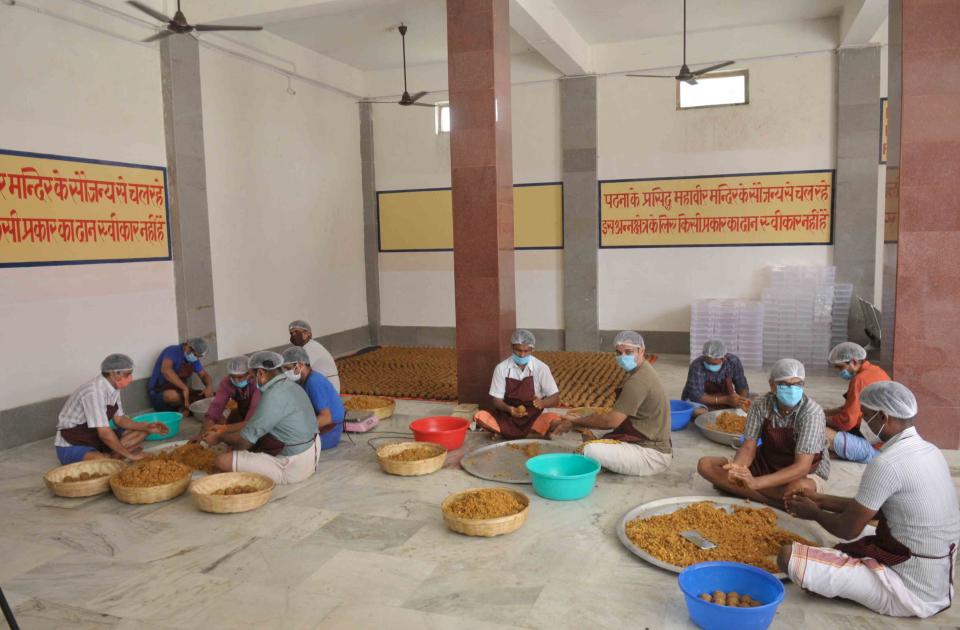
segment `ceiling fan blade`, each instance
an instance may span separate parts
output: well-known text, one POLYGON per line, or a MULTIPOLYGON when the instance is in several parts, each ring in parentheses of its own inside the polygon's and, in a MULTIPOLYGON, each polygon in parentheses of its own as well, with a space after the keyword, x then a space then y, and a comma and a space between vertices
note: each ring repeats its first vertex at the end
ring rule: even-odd
POLYGON ((136 0, 128 0, 128 3, 141 11, 162 22, 166 23, 170 21, 170 18, 150 7, 136 0))
POLYGON ((655 78, 676 79, 676 76, 661 75, 639 74, 628 74, 624 76, 632 77, 655 78))
POLYGON ((736 63, 733 61, 727 61, 722 63, 717 64, 692 72, 693 76, 699 76, 716 70, 730 65, 736 63))
POLYGON ((393 105, 400 104, 399 102, 395 101, 360 101, 365 103, 374 104, 386 104, 393 105))
POLYGON ((420 99, 424 96, 429 92, 424 91, 413 94, 411 97, 409 102, 414 103, 420 99))
POLYGON ((683 81, 688 84, 692 86, 696 85, 698 84, 697 80, 693 77, 689 77, 691 78, 684 79, 683 81))
POLYGON ((246 26, 224 25, 212 25, 198 24, 193 26, 196 31, 212 32, 210 31, 259 31, 263 30, 263 26, 246 26))
POLYGON ((147 38, 141 41, 144 43, 147 43, 157 41, 165 38, 175 34, 171 31, 167 30, 162 30, 147 38))
POLYGON ((413 102, 408 104, 410 105, 423 107, 434 108, 435 106, 434 104, 426 103, 413 102))

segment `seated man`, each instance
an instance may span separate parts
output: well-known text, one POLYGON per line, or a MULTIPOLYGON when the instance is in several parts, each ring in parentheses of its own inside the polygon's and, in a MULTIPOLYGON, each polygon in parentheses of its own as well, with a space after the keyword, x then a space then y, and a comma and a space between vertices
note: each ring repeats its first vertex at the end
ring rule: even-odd
POLYGON ((190 415, 189 407, 190 403, 201 398, 206 398, 213 395, 211 378, 199 360, 207 353, 207 344, 202 338, 191 338, 179 345, 167 346, 157 359, 148 383, 148 396, 155 411, 179 411, 186 416, 190 415), (203 390, 191 390, 188 383, 191 376, 197 373, 205 385, 203 390))
POLYGON ((302 320, 295 320, 289 324, 288 328, 290 343, 295 346, 303 348, 309 356, 314 370, 320 372, 333 386, 336 392, 340 394, 340 380, 337 367, 334 359, 330 352, 321 344, 312 338, 312 329, 309 323, 302 320))
POLYGON ((250 419, 255 411, 260 399, 260 391, 252 381, 248 365, 248 360, 244 355, 230 359, 227 366, 228 375, 222 379, 217 388, 215 396, 204 418, 201 433, 205 432, 214 425, 238 425, 250 419), (224 412, 229 408, 229 414, 225 416, 224 412))
POLYGON ((746 408, 749 398, 749 388, 741 361, 736 355, 727 353, 724 343, 720 340, 715 339, 707 341, 703 348, 702 355, 691 362, 686 383, 680 399, 698 404, 694 411, 694 417, 713 410, 735 408, 746 408))
POLYGON ((612 411, 583 417, 565 417, 554 429, 554 434, 561 434, 571 429, 583 430, 585 441, 593 437, 590 429, 613 429, 599 440, 585 442, 583 453, 599 462, 603 467, 620 474, 640 476, 651 475, 665 471, 672 463, 671 421, 669 401, 657 373, 645 358, 645 344, 641 335, 634 331, 621 331, 614 339, 617 363, 627 374, 617 394, 612 411))
POLYGON ((825 437, 825 421, 822 408, 804 393, 805 370, 803 364, 793 359, 781 359, 775 363, 770 373, 770 393, 754 401, 749 410, 744 434, 745 440, 732 461, 724 457, 703 457, 698 462, 698 473, 720 490, 759 502, 781 505, 785 494, 804 488, 818 492, 822 491, 830 472, 830 462, 825 437))
POLYGON ((517 439, 530 437, 547 438, 552 423, 561 419, 558 414, 543 411, 547 408, 559 404, 560 397, 559 390, 548 366, 532 355, 536 342, 534 334, 528 330, 518 329, 510 336, 513 354, 495 367, 489 392, 492 411, 479 410, 474 416, 477 426, 507 439, 517 439))
POLYGON ((855 499, 806 492, 789 495, 786 500, 787 511, 798 517, 815 521, 836 537, 848 540, 860 535, 870 520, 879 517, 876 534, 828 548, 815 548, 796 543, 782 547, 778 557, 779 568, 804 590, 830 598, 837 597, 851 600, 883 615, 926 618, 951 606, 953 593, 952 576, 960 529, 957 495, 949 467, 940 450, 920 437, 913 423, 918 411, 916 398, 905 386, 889 380, 868 385, 859 395, 865 415, 860 431, 873 444, 883 443, 879 454, 866 465, 855 499))
POLYGON ((845 460, 864 463, 869 462, 877 453, 876 449, 860 434, 859 427, 863 417, 860 405, 860 395, 864 388, 875 382, 890 381, 890 377, 882 368, 867 361, 867 351, 856 343, 842 342, 832 349, 829 360, 842 378, 849 381, 847 392, 844 394, 845 402, 842 407, 825 411, 827 427, 826 431, 827 439, 833 453, 845 460))
POLYGON ((122 354, 111 354, 101 362, 101 374, 89 381, 71 394, 59 415, 55 444, 58 460, 63 464, 109 457, 137 460, 142 458, 142 450, 139 446, 148 434, 165 434, 169 430, 161 423, 137 423, 124 415, 119 391, 132 383, 133 360, 122 354), (115 430, 110 428, 110 419, 119 428, 115 430))
POLYGON ((323 451, 335 448, 340 442, 345 414, 345 409, 342 401, 330 382, 321 374, 311 369, 310 358, 303 348, 293 346, 283 351, 284 372, 288 379, 301 385, 310 399, 317 421, 317 429, 321 439, 321 446, 323 451))
POLYGON ((255 413, 239 432, 220 432, 216 426, 205 433, 202 439, 212 446, 222 441, 232 447, 232 451, 218 456, 217 465, 222 472, 237 471, 258 473, 267 476, 279 484, 288 484, 303 481, 314 474, 319 456, 320 446, 316 428, 316 421, 310 401, 303 389, 288 379, 282 372, 283 359, 280 354, 268 350, 252 354, 248 366, 253 372, 254 380, 261 392, 261 399, 255 413))

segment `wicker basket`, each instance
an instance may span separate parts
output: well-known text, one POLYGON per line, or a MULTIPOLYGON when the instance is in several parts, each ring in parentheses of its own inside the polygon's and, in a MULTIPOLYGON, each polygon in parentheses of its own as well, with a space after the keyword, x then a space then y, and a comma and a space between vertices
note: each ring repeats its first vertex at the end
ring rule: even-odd
POLYGON ((184 471, 184 476, 179 480, 163 485, 148 487, 131 487, 120 485, 116 476, 110 478, 110 486, 117 499, 122 502, 132 504, 151 504, 169 500, 178 496, 184 492, 190 484, 192 469, 182 464, 178 464, 184 471))
POLYGON ((245 472, 230 472, 212 475, 194 481, 190 486, 190 494, 196 507, 204 512, 219 513, 236 513, 249 511, 259 508, 268 502, 276 483, 269 478, 260 474, 245 472), (215 491, 238 485, 247 485, 259 488, 258 492, 236 495, 214 495, 215 491))
POLYGON ((58 496, 71 498, 88 497, 104 493, 110 490, 110 478, 126 466, 122 461, 114 459, 94 459, 96 460, 83 461, 57 467, 47 472, 44 476, 44 481, 49 490, 58 496), (106 474, 107 476, 89 480, 72 482, 62 481, 65 477, 78 475, 85 472, 92 474, 106 474))
POLYGON ((472 488, 464 491, 455 493, 447 497, 441 505, 444 521, 448 528, 456 532, 470 536, 491 537, 510 533, 520 528, 526 521, 529 511, 529 498, 524 493, 508 488, 498 488, 512 493, 519 499, 524 506, 523 510, 515 514, 499 518, 478 520, 461 518, 449 512, 449 505, 459 497, 465 494, 486 488, 472 488))
POLYGON ((443 465, 447 455, 447 449, 440 445, 424 442, 404 442, 402 443, 388 444, 377 449, 377 459, 382 469, 385 473, 402 476, 416 476, 429 474, 438 471, 443 465), (426 459, 411 461, 399 461, 388 459, 393 455, 414 448, 427 448, 433 451, 433 455, 426 459))
POLYGON ((381 420, 387 419, 393 415, 396 405, 396 401, 386 397, 379 398, 385 403, 383 405, 378 407, 365 409, 348 409, 348 411, 368 411, 373 413, 381 420))

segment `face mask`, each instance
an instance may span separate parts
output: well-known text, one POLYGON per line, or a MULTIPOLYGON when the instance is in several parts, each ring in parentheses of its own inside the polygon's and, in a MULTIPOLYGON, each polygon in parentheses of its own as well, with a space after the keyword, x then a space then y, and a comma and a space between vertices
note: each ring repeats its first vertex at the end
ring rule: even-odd
POLYGON ((530 355, 524 356, 520 356, 514 353, 513 358, 516 364, 520 366, 525 366, 529 363, 530 359, 530 355))
POLYGON ((637 361, 635 355, 627 355, 618 355, 616 358, 618 365, 625 371, 629 372, 637 368, 637 361))
POLYGON ((704 367, 709 371, 715 373, 719 372, 722 368, 722 364, 711 364, 705 362, 704 367))
POLYGON ((853 377, 853 373, 852 373, 848 370, 845 367, 839 374, 840 377, 845 380, 851 380, 853 377))
POLYGON ((235 381, 231 380, 232 385, 236 388, 238 389, 242 389, 246 388, 248 384, 248 379, 243 379, 245 380, 235 381))
POLYGON ((294 382, 298 382, 302 376, 293 370, 285 370, 284 373, 286 377, 290 380, 294 382))
POLYGON ((197 356, 193 353, 185 353, 184 357, 188 362, 192 363, 197 361, 198 360, 197 356))
MULTIPOLYGON (((870 428, 868 419, 864 418, 860 425, 859 429, 862 436, 871 444, 878 444, 883 441, 878 433, 876 433, 870 428)), ((880 412, 879 411, 871 417, 870 420, 874 420, 880 412)), ((881 427, 879 433, 882 433, 886 423, 881 427)))
POLYGON ((778 384, 776 394, 778 400, 786 407, 791 408, 797 405, 802 399, 804 390, 802 386, 796 385, 778 384))

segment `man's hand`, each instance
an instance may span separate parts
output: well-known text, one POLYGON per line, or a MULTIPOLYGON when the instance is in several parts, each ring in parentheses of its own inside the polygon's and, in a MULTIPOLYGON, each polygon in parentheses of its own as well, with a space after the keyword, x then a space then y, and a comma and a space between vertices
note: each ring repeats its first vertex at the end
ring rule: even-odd
POLYGON ((535 397, 532 403, 535 408, 539 410, 543 410, 543 404, 541 400, 541 399, 535 397))
POLYGON ((785 497, 785 503, 786 511, 793 516, 807 520, 814 520, 820 512, 820 508, 814 500, 802 493, 794 493, 785 497))
POLYGON ((526 416, 526 411, 521 405, 516 407, 511 407, 511 415, 515 418, 522 418, 526 416))
POLYGON ((144 454, 141 450, 141 452, 129 452, 129 454, 128 458, 132 461, 138 461, 144 458, 144 454))
POLYGON ((561 435, 568 432, 573 428, 573 424, 570 420, 566 419, 562 419, 551 427, 550 435, 561 435))
POLYGON ((727 396, 727 400, 731 407, 742 407, 746 399, 742 397, 735 393, 734 393, 727 396))
POLYGON ((162 423, 158 422, 154 422, 145 425, 144 430, 149 434, 155 434, 166 435, 169 431, 169 427, 162 423))
POLYGON ((211 446, 215 445, 220 442, 220 438, 224 431, 224 427, 221 425, 214 425, 204 432, 202 433, 201 440, 211 446))
POLYGON ((747 467, 737 464, 729 463, 722 468, 728 471, 728 481, 733 484, 741 486, 751 490, 756 490, 757 483, 756 479, 747 467))
POLYGON ((202 394, 204 398, 209 398, 213 396, 214 394, 213 390, 211 386, 207 385, 203 390, 202 394))
POLYGON ((185 387, 185 388, 181 389, 181 395, 183 399, 183 404, 184 408, 188 408, 190 404, 190 389, 185 387))

